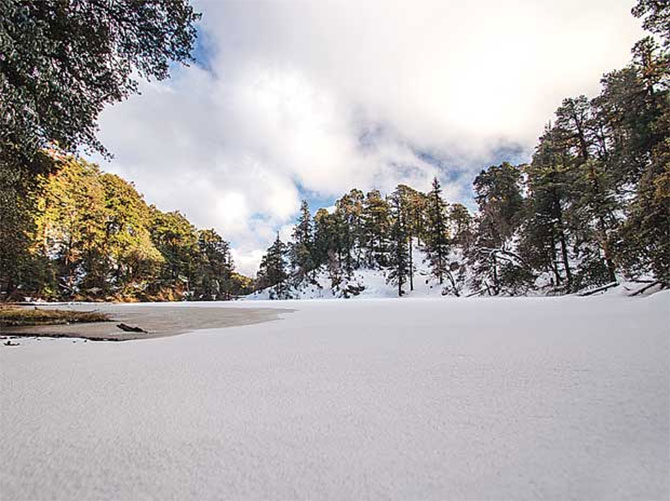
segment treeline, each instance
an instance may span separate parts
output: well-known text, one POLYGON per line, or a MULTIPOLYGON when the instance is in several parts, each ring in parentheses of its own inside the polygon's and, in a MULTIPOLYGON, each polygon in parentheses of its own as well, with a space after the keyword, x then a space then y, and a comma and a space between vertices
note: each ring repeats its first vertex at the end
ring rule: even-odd
POLYGON ((337 201, 333 213, 321 208, 312 216, 306 203, 302 204, 301 213, 290 242, 284 244, 278 237, 262 260, 257 280, 257 288, 273 287, 274 297, 289 297, 291 287, 305 280, 313 280, 317 271, 325 266, 335 286, 359 268, 388 269, 387 279, 398 287, 398 295, 412 289, 416 263, 412 262, 412 247, 418 246, 425 251, 433 275, 447 294, 524 294, 534 290, 549 294, 563 294, 615 283, 623 279, 640 279, 656 281, 667 287, 670 283, 670 117, 668 32, 650 16, 645 26, 663 37, 662 47, 650 36, 635 44, 631 64, 603 76, 601 93, 591 100, 583 96, 565 99, 539 139, 530 164, 512 165, 505 163, 483 170, 474 180, 473 189, 478 211, 473 215, 462 205, 443 200, 437 179, 427 194, 402 185, 387 197, 375 190, 367 193, 354 189, 337 201))
POLYGON ((95 165, 71 156, 60 156, 52 152, 44 155, 43 161, 51 163, 45 174, 30 182, 23 190, 22 203, 11 216, 12 232, 2 243, 2 297, 6 300, 21 300, 27 297, 54 300, 223 300, 250 292, 251 280, 235 272, 229 244, 214 229, 198 230, 178 211, 165 213, 147 204, 132 184, 115 175, 104 173, 95 165))

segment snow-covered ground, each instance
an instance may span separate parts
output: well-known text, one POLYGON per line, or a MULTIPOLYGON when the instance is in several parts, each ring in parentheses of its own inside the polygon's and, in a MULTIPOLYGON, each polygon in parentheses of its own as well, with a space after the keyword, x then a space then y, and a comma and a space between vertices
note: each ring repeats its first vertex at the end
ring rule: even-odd
MULTIPOLYGON (((20 347, 0 347, 0 498, 5 499, 144 499, 260 499, 348 499, 375 498, 418 499, 667 499, 669 494, 670 293, 660 293, 647 298, 378 299, 361 301, 266 302, 263 306, 296 309, 276 322, 203 331, 168 338, 112 343, 57 339, 20 340, 20 347)), ((259 303, 211 304, 223 308, 257 307, 259 303)))
MULTIPOLYGON (((388 280, 390 269, 358 268, 348 277, 344 275, 334 281, 326 265, 322 265, 305 277, 290 276, 284 284, 259 290, 245 297, 244 300, 295 299, 361 299, 398 297, 398 285, 388 280), (277 290, 281 285, 282 293, 277 290)), ((455 296, 454 286, 460 296, 485 295, 481 286, 473 283, 473 273, 462 253, 459 249, 453 249, 446 261, 457 266, 449 277, 445 276, 441 285, 433 274, 427 256, 419 244, 414 244, 413 249, 411 286, 409 276, 403 287, 403 297, 416 298, 437 298, 445 296, 455 296)), ((631 296, 642 289, 645 296, 660 291, 661 285, 649 286, 655 280, 650 276, 639 277, 637 282, 628 282, 624 276, 618 276, 618 285, 608 284, 596 285, 580 290, 579 295, 597 290, 599 295, 631 296)), ((518 290, 513 293, 504 289, 499 292, 501 296, 517 295, 532 296, 552 296, 564 294, 554 288, 552 279, 553 274, 546 272, 537 276, 533 286, 526 290, 518 290)))

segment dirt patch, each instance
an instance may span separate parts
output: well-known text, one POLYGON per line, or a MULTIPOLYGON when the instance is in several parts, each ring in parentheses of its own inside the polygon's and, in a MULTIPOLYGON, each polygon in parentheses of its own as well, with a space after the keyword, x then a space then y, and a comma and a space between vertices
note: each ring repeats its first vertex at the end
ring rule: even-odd
MULTIPOLYGON (((245 308, 221 306, 181 306, 134 304, 121 305, 115 304, 96 304, 99 313, 107 315, 110 321, 91 323, 82 323, 58 325, 8 326, 0 326, 0 331, 3 335, 20 336, 75 337, 98 341, 118 341, 153 338, 175 335, 195 330, 239 326, 260 323, 279 319, 281 314, 289 313, 295 310, 272 308, 245 308), (117 327, 118 324, 137 326, 147 332, 126 332, 117 327)), ((82 311, 91 305, 76 305, 67 307, 67 311, 82 311)), ((51 307, 40 307, 45 310, 51 307)), ((63 309, 62 305, 56 308, 63 309)))

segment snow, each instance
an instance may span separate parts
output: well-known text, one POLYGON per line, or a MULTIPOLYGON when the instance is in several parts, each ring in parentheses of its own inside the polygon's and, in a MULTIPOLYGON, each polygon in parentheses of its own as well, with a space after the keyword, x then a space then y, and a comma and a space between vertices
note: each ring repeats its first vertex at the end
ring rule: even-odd
MULTIPOLYGON (((334 287, 326 265, 322 265, 313 274, 313 280, 304 280, 296 286, 294 285, 289 288, 290 299, 325 299, 356 298, 360 299, 379 298, 391 298, 398 297, 397 285, 387 282, 388 269, 378 269, 362 268, 354 271, 353 276, 348 279, 343 276, 343 281, 339 286, 334 287), (360 292, 345 294, 345 290, 351 285, 358 288, 360 292)), ((430 268, 425 254, 416 243, 412 249, 412 254, 414 271, 413 290, 410 290, 409 277, 403 288, 405 292, 404 297, 441 297, 444 288, 447 284, 442 285, 431 275, 430 268)), ((276 295, 272 287, 249 294, 244 300, 264 300, 273 299, 276 295)), ((455 252, 450 257, 449 261, 462 262, 461 252, 455 252)))
MULTIPOLYGON (((662 292, 647 298, 598 297, 458 299, 372 299, 361 301, 267 301, 260 305, 295 309, 274 322, 223 329, 210 329, 167 338, 117 343, 22 339, 20 347, 0 347, 1 410, 0 415, 0 498, 5 499, 214 499, 331 499, 390 498, 410 499, 667 499, 669 494, 670 293, 662 292)), ((251 308, 259 302, 212 304, 208 307, 251 308)))

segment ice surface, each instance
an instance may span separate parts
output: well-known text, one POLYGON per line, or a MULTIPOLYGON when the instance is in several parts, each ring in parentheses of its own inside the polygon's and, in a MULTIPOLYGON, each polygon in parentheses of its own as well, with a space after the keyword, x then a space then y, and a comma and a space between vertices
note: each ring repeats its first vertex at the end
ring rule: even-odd
MULTIPOLYGON (((209 498, 336 499, 386 498, 407 499, 667 499, 669 494, 669 347, 670 294, 660 293, 648 298, 592 297, 485 299, 375 299, 359 301, 302 301, 289 303, 296 311, 270 323, 203 331, 168 338, 112 343, 65 340, 19 340, 21 347, 0 347, 1 412, 0 417, 0 498, 5 499, 63 498, 72 499, 205 499, 209 498)), ((242 309, 259 303, 210 305, 242 309)), ((273 301, 262 306, 287 307, 285 302, 273 301)))

